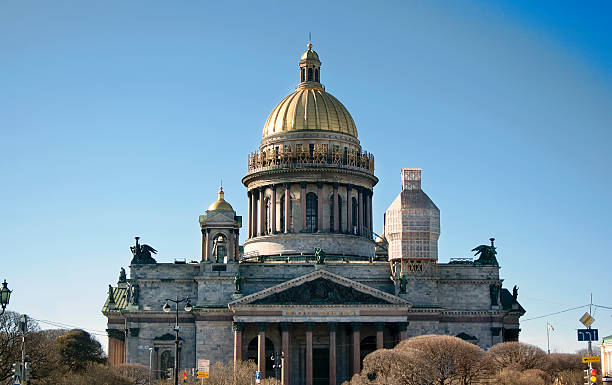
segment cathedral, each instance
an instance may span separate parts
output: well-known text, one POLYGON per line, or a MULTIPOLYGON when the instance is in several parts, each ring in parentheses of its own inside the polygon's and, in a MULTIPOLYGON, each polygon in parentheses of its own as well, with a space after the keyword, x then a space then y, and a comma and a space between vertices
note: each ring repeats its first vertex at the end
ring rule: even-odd
POLYGON ((164 378, 177 361, 180 370, 192 370, 202 360, 213 362, 255 360, 260 377, 276 377, 285 385, 340 384, 360 371, 363 357, 378 348, 391 348, 403 339, 430 333, 456 336, 486 349, 499 342, 519 340, 519 318, 526 312, 517 301, 517 287, 511 292, 502 286, 493 237, 488 244, 475 247, 476 259, 451 259, 449 263, 438 263, 439 209, 421 188, 421 169, 407 168, 400 170, 402 189, 384 214, 384 229, 380 236, 374 233, 372 203, 374 187, 378 181, 374 171, 374 156, 362 147, 354 120, 344 105, 327 91, 321 82, 321 60, 310 44, 299 60, 299 83, 296 90, 280 101, 267 118, 258 150, 248 155, 248 170, 242 180, 247 192, 248 208, 245 224, 219 189, 218 197, 199 218, 201 234, 201 260, 158 263, 154 257, 156 250, 136 239, 128 276, 122 268, 118 283, 110 286, 102 312, 108 320, 109 363, 139 363, 151 367, 157 378, 164 378), (240 245, 239 233, 243 227, 245 241, 240 245))

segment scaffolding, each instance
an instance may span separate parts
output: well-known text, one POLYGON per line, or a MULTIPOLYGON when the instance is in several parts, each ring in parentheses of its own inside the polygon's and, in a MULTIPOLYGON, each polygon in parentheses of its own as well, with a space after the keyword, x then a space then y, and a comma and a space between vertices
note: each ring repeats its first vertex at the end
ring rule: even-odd
MULTIPOLYGON (((402 180, 402 191, 386 211, 384 229, 385 237, 388 243, 388 257, 392 268, 398 262, 402 274, 415 275, 425 274, 435 267, 438 257, 438 240, 440 233, 440 215, 439 210, 433 202, 421 189, 421 169, 405 168, 401 170, 402 180)), ((393 273, 397 273, 394 268, 393 273)))

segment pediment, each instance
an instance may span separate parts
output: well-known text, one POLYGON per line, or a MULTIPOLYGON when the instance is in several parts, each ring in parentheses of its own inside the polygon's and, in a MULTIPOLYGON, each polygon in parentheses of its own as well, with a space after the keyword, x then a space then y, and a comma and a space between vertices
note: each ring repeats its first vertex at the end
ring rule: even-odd
POLYGON ((244 297, 229 303, 230 308, 241 305, 358 305, 362 304, 371 305, 411 305, 408 301, 393 295, 330 272, 323 269, 304 275, 244 297))

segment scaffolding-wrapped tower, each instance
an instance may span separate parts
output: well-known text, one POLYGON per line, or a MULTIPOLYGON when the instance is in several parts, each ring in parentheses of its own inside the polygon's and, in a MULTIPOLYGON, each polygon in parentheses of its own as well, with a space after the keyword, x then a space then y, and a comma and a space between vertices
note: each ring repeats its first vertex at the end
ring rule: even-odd
POLYGON ((423 264, 436 263, 438 256, 438 240, 440 233, 440 213, 438 208, 421 188, 421 169, 403 168, 401 172, 402 178, 402 190, 387 210, 385 216, 384 235, 389 244, 388 253, 389 260, 392 264, 396 262, 401 262, 401 270, 405 271, 404 263, 413 266, 407 270, 413 270, 413 267, 422 269, 423 264))

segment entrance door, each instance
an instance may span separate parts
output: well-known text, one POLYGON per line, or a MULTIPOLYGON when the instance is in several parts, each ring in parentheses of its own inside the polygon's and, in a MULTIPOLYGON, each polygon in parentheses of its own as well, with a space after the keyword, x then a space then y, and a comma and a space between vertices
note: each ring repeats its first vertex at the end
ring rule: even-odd
POLYGON ((313 385, 329 385, 329 348, 314 348, 313 351, 313 385))

